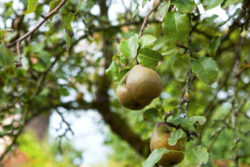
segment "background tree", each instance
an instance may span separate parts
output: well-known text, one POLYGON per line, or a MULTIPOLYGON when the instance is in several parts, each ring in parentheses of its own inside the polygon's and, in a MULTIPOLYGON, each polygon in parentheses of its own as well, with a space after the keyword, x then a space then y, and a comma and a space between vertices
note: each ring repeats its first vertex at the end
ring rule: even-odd
MULTIPOLYGON (((47 130, 49 115, 53 112, 57 112, 61 117, 63 122, 67 127, 60 139, 68 133, 74 133, 66 119, 61 112, 60 108, 67 109, 69 113, 74 110, 86 110, 91 109, 99 112, 105 123, 112 131, 107 142, 114 147, 115 153, 112 158, 124 162, 123 166, 139 166, 150 153, 149 148, 149 141, 155 122, 163 121, 165 116, 168 124, 174 128, 171 139, 174 144, 181 136, 190 141, 186 143, 185 160, 178 166, 213 166, 214 160, 232 160, 235 167, 245 164, 250 164, 250 150, 245 146, 249 145, 249 81, 250 41, 249 36, 250 4, 248 0, 201 1, 185 0, 159 1, 149 2, 145 0, 141 2, 131 1, 129 7, 124 5, 125 11, 116 16, 116 21, 110 19, 109 7, 117 1, 107 0, 97 0, 79 1, 67 0, 41 1, 33 0, 25 1, 19 1, 1 2, 0 59, 0 103, 1 129, 0 136, 4 138, 9 137, 11 141, 6 147, 0 158, 1 162, 7 154, 18 144, 17 139, 26 127, 32 127, 42 140, 47 130), (120 80, 132 67, 138 63, 159 72, 163 83, 162 95, 141 111, 133 111, 126 109, 120 105, 115 95, 115 90, 120 80), (219 20, 217 14, 207 17, 203 12, 220 5, 227 14, 227 20, 223 21, 219 20), (146 5, 150 7, 146 14, 141 13, 141 7, 146 5), (64 101, 61 97, 71 97, 76 96, 73 101, 64 101), (99 13, 94 15, 91 11, 95 7, 99 7, 99 13), (13 9, 14 2, 19 4, 18 10, 13 9), (12 123, 6 124, 4 120, 12 118, 12 123)), ((152 154, 143 165, 153 166, 166 150, 161 150, 152 154)))

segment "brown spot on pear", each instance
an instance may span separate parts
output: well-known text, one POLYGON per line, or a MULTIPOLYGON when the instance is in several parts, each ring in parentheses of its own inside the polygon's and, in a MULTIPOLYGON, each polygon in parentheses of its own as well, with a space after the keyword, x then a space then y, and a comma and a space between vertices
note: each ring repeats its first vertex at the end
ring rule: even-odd
MULTIPOLYGON (((184 142, 181 138, 176 144, 176 145, 171 146, 168 144, 168 140, 170 136, 171 131, 165 122, 159 122, 155 125, 151 138, 150 143, 150 147, 151 151, 152 151, 158 148, 165 148, 169 150, 176 151, 184 151, 184 142)), ((175 165, 181 162, 184 158, 184 153, 180 152, 169 152, 165 154, 164 154, 161 159, 158 163, 164 167, 170 167, 175 165)))

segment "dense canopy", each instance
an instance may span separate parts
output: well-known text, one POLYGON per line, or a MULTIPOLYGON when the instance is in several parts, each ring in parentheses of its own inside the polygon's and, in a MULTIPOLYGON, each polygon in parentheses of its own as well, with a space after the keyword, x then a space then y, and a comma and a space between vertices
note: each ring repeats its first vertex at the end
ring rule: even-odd
MULTIPOLYGON (((69 141, 63 144, 62 139, 69 134, 74 134, 70 126, 73 122, 69 122, 62 112, 62 108, 69 113, 91 111, 99 113, 110 131, 106 137, 106 144, 112 147, 113 151, 109 157, 108 166, 134 166, 154 167, 169 150, 165 148, 156 149, 151 153, 149 143, 154 126, 158 122, 164 122, 172 129, 167 144, 174 145, 181 140, 185 141, 185 150, 181 150, 185 155, 184 160, 176 166, 182 167, 191 166, 211 167, 215 165, 250 166, 250 141, 249 137, 250 121, 250 28, 250 0, 143 0, 139 1, 133 0, 40 0, 5 0, 0 2, 0 134, 1 142, 5 141, 0 150, 0 162, 7 166, 10 161, 7 157, 14 156, 12 160, 19 160, 13 155, 14 151, 25 157, 25 163, 37 166, 37 161, 44 161, 43 166, 77 166, 76 159, 81 157, 81 153, 73 149, 69 141), (151 69, 159 74, 162 84, 161 94, 149 99, 141 109, 136 112, 121 105, 116 95, 116 89, 122 83, 127 72, 138 64, 151 69), (55 147, 46 143, 47 131, 50 116, 54 111, 61 116, 62 123, 66 126, 65 131, 58 139, 55 147), (31 134, 21 135, 30 129, 36 134, 39 143, 44 143, 43 147, 34 142, 32 138, 36 138, 31 134), (51 161, 45 162, 49 155, 53 155, 51 161), (61 153, 64 158, 57 158, 61 153), (54 147, 49 149, 42 149, 45 147, 54 147)), ((132 79, 140 78, 144 74, 137 72, 132 79)), ((145 86, 144 93, 149 89, 153 84, 145 86)), ((138 79, 137 90, 142 85, 138 79)), ((144 95, 139 94, 142 101, 144 95)), ((135 85, 129 86, 131 90, 135 85)))

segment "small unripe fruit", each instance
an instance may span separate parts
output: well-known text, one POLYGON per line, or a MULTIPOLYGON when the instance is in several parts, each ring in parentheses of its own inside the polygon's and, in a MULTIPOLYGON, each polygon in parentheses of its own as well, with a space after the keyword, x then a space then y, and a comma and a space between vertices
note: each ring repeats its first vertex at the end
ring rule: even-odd
MULTIPOLYGON (((158 148, 165 148, 169 150, 176 151, 184 151, 184 142, 181 138, 175 145, 172 146, 168 144, 168 140, 170 136, 171 131, 165 122, 159 122, 155 125, 151 138, 150 143, 150 147, 151 151, 158 148)), ((162 157, 158 163, 164 167, 170 167, 175 165, 181 162, 184 158, 184 153, 182 152, 172 152, 170 151, 162 156, 162 157)))
POLYGON ((122 84, 118 86, 117 91, 117 96, 120 103, 124 106, 130 109, 135 110, 139 110, 143 108, 147 105, 150 104, 153 99, 159 96, 162 90, 162 84, 160 76, 154 70, 144 67, 140 65, 136 65, 127 73, 123 79, 122 84))

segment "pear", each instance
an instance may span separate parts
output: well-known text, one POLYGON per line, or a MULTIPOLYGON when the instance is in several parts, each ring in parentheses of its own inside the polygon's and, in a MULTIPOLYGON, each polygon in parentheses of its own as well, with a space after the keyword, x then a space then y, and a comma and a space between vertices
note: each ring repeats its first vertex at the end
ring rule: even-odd
POLYGON ((150 147, 151 151, 152 151, 158 148, 165 148, 169 150, 171 150, 168 153, 164 154, 158 163, 164 167, 171 167, 181 162, 184 158, 184 153, 180 152, 171 152, 172 149, 172 151, 184 151, 184 142, 181 138, 176 144, 176 145, 171 146, 168 144, 168 140, 170 136, 171 131, 165 122, 159 122, 155 125, 151 138, 150 143, 150 147))
POLYGON ((153 70, 146 67, 144 67, 140 65, 136 65, 126 74, 122 80, 121 84, 117 87, 117 89, 116 93, 119 101, 123 106, 133 110, 139 110, 150 104, 153 99, 159 96, 162 90, 162 84, 161 79, 158 73, 153 70))

